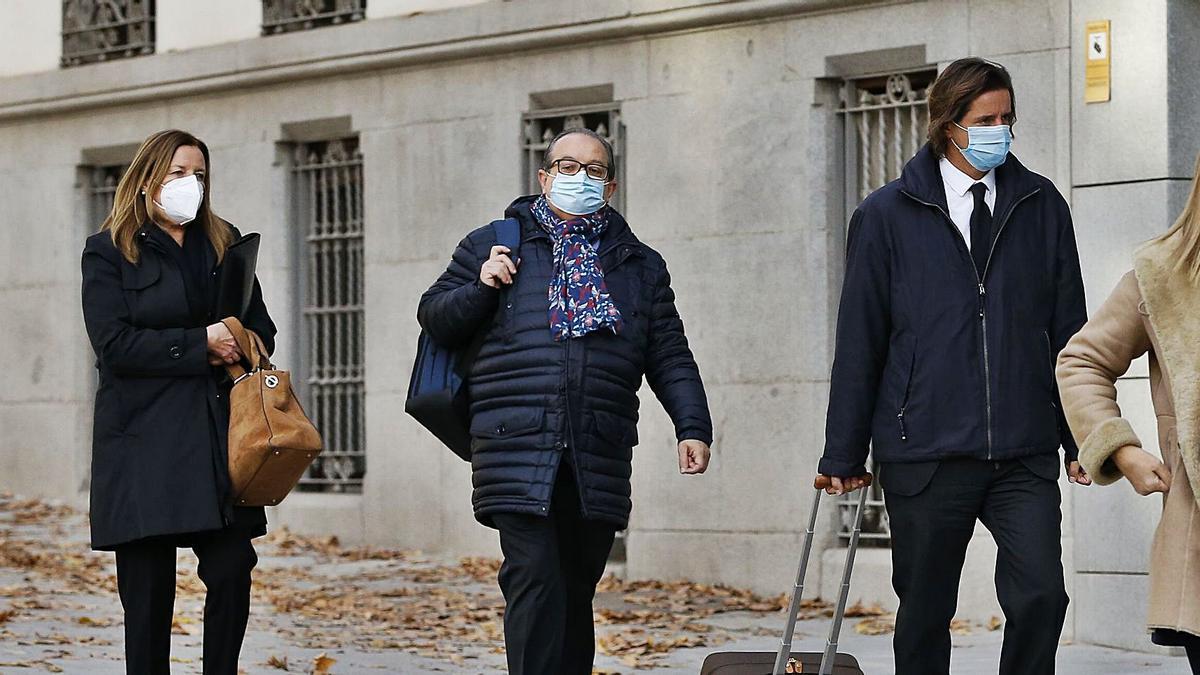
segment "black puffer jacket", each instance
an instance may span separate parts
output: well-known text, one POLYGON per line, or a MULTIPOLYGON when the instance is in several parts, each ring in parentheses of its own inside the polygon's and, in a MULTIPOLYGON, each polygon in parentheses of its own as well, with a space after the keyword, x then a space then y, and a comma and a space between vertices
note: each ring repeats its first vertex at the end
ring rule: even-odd
POLYGON ((513 286, 497 291, 479 282, 479 271, 497 240, 491 226, 478 229, 461 242, 447 270, 422 297, 417 316, 422 327, 435 340, 451 348, 466 345, 479 330, 488 331, 468 379, 472 412, 474 508, 477 518, 486 525, 494 513, 546 514, 563 453, 570 452, 585 517, 625 527, 631 510, 630 483, 632 448, 637 445, 638 391, 644 374, 675 425, 678 438, 712 442, 712 425, 702 381, 677 312, 665 262, 657 252, 640 242, 615 210, 598 249, 607 287, 625 322, 619 335, 600 330, 580 339, 554 341, 548 320, 548 289, 553 268, 552 240, 533 219, 530 209, 534 196, 515 200, 504 215, 520 220, 522 232, 519 273, 513 286))

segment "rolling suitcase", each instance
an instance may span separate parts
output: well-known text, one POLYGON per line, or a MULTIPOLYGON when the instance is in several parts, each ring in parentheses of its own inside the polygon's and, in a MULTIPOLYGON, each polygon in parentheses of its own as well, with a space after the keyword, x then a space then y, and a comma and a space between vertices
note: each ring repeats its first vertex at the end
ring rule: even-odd
POLYGON ((851 577, 867 495, 873 477, 867 473, 859 498, 842 578, 840 592, 824 652, 791 652, 791 643, 800 609, 805 577, 811 551, 822 492, 828 485, 828 479, 820 475, 814 483, 815 492, 798 571, 789 607, 787 619, 780 647, 777 652, 720 652, 709 655, 702 664, 701 675, 784 675, 788 673, 809 673, 819 675, 864 675, 855 658, 851 655, 838 653, 837 648, 842 622, 846 609, 851 577))

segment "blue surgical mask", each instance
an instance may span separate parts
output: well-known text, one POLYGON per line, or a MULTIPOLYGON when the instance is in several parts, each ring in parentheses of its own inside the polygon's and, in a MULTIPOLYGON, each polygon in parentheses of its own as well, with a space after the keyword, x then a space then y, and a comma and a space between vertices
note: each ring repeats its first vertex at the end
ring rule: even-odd
POLYGON ((1012 141, 1011 127, 1007 125, 962 127, 956 123, 954 124, 968 133, 968 144, 966 148, 955 145, 971 165, 979 171, 987 172, 1003 164, 1007 157, 1012 141))
POLYGON ((606 183, 590 178, 583 169, 572 175, 557 174, 553 176, 552 186, 547 196, 550 202, 560 210, 568 214, 580 216, 595 213, 605 206, 604 194, 606 183))

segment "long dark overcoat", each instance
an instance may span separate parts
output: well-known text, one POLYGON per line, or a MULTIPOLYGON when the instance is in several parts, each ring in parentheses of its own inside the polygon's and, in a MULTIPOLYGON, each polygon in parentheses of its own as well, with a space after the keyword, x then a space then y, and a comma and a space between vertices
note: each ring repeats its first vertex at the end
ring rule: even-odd
MULTIPOLYGON (((223 369, 208 365, 206 326, 192 326, 182 270, 147 228, 156 226, 148 223, 139 230, 140 259, 136 265, 125 260, 106 231, 88 237, 82 257, 82 305, 87 332, 97 357, 99 385, 95 400, 90 507, 92 548, 108 550, 120 544, 152 536, 185 534, 236 525, 259 535, 266 531, 264 509, 233 507, 228 493, 227 440, 230 383, 223 369)), ((276 328, 267 312, 257 280, 244 324, 263 338, 269 350, 273 350, 276 328)), ((208 246, 208 267, 215 280, 220 270, 213 248, 208 246)), ((216 295, 210 298, 209 324, 220 319, 212 315, 216 295)))

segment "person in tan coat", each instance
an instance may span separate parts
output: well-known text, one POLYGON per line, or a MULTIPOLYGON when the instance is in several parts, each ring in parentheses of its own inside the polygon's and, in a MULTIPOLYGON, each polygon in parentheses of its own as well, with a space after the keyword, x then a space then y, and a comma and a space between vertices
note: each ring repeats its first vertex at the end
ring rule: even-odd
POLYGON ((1163 514, 1152 543, 1148 622, 1154 644, 1185 647, 1193 673, 1200 673, 1200 507, 1195 496, 1200 495, 1200 346, 1200 270, 1200 160, 1185 211, 1167 233, 1143 246, 1135 255, 1134 268, 1123 277, 1105 303, 1059 355, 1056 374, 1066 419, 1080 447, 1080 461, 1095 483, 1106 486, 1124 477, 1141 496, 1163 493, 1163 514), (1148 352, 1151 390, 1162 460, 1146 451, 1116 402, 1116 383, 1133 360, 1148 352))

